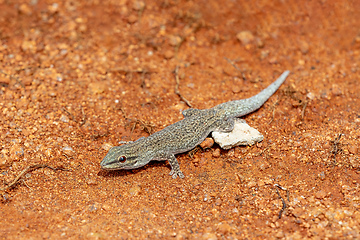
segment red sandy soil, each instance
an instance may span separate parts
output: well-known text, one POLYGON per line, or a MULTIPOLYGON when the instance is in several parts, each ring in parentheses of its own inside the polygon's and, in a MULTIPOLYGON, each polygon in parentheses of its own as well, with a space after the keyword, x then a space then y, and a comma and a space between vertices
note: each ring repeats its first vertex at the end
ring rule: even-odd
POLYGON ((360 121, 360 1, 321 0, 315 1, 276 0, 248 1, 185 1, 181 0, 145 1, 100 1, 68 0, 62 1, 40 0, 18 1, 0 0, 0 188, 7 187, 26 167, 41 164, 70 171, 41 168, 28 171, 10 188, 0 191, 0 239, 156 239, 360 239, 360 161, 359 157, 360 121), (243 118, 265 136, 264 142, 251 146, 222 150, 217 146, 177 155, 185 179, 172 179, 169 175, 170 167, 167 162, 153 162, 137 170, 107 172, 98 165, 111 146, 148 135, 182 119, 181 111, 188 108, 182 98, 187 99, 195 108, 205 109, 227 101, 249 97, 259 92, 285 70, 290 70, 291 74, 279 91, 259 110, 243 118), (175 69, 179 78, 179 96, 176 92, 175 69))

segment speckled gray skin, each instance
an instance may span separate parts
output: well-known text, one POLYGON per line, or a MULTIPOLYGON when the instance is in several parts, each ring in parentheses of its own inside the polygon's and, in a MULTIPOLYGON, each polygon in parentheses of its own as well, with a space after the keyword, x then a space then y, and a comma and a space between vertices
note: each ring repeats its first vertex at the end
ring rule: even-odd
POLYGON ((243 116, 260 108, 275 92, 285 80, 290 71, 285 71, 278 79, 265 89, 258 94, 252 97, 247 99, 231 101, 220 104, 212 108, 203 110, 195 109, 188 109, 182 112, 185 118, 147 137, 143 137, 134 142, 111 148, 100 164, 103 170, 133 169, 141 167, 153 160, 168 160, 171 166, 171 170, 170 174, 174 178, 178 177, 183 178, 184 176, 180 169, 180 165, 174 155, 191 150, 199 144, 213 131, 230 132, 234 127, 234 118, 243 116))

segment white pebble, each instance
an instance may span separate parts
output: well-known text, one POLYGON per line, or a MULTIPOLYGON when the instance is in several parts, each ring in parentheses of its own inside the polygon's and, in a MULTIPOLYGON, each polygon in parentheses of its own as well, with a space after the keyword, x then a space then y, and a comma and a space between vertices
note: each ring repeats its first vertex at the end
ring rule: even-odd
POLYGON ((233 131, 227 133, 221 132, 212 132, 212 138, 213 136, 215 142, 219 144, 222 149, 229 149, 236 146, 243 145, 252 145, 263 140, 263 135, 257 130, 251 127, 247 124, 245 120, 241 119, 235 119, 235 125, 233 131))

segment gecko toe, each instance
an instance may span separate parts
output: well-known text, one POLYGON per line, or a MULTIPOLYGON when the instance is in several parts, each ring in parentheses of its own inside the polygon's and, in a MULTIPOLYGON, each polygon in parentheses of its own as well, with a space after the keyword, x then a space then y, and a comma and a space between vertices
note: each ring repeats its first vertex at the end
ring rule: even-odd
POLYGON ((170 175, 171 175, 173 179, 176 179, 179 175, 179 178, 184 178, 185 177, 183 173, 179 170, 177 171, 171 170, 169 174, 170 175))

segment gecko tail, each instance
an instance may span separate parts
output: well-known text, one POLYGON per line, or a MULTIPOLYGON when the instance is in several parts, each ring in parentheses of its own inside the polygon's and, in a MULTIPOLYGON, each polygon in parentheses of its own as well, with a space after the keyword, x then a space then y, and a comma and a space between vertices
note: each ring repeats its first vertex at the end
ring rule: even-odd
POLYGON ((271 84, 266 88, 256 95, 248 99, 254 104, 252 104, 255 110, 259 108, 274 94, 286 79, 290 72, 290 71, 286 70, 288 71, 284 71, 278 79, 277 79, 271 84))
POLYGON ((287 70, 282 73, 278 79, 277 79, 271 84, 266 88, 256 95, 250 98, 246 99, 243 100, 247 102, 244 104, 248 106, 247 111, 240 113, 241 116, 245 115, 254 111, 258 109, 276 92, 286 79, 290 72, 291 71, 287 70))
POLYGON ((221 104, 216 107, 221 108, 226 110, 228 117, 240 117, 248 114, 260 108, 278 89, 286 79, 290 72, 290 71, 286 70, 281 74, 282 75, 266 88, 256 95, 247 99, 237 100, 221 104))

